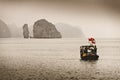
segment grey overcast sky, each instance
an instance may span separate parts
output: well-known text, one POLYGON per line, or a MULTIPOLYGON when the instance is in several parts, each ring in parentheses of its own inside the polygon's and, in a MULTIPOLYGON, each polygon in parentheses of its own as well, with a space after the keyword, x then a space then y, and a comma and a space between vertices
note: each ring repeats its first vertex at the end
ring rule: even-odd
POLYGON ((120 38, 120 1, 118 0, 0 0, 0 19, 2 20, 7 24, 15 24, 19 27, 22 27, 24 23, 28 23, 29 25, 33 25, 35 21, 44 18, 51 22, 55 24, 58 23, 64 23, 69 24, 73 26, 80 27, 83 31, 86 36, 86 37, 90 37, 91 35, 95 37, 114 38, 120 38))

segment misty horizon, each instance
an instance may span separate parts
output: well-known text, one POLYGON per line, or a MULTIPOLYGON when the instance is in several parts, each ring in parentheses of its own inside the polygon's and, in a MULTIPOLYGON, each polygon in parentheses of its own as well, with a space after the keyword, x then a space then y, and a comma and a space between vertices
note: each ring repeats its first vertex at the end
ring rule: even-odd
POLYGON ((114 1, 112 4, 112 0, 106 0, 106 2, 103 0, 104 2, 96 0, 91 1, 87 0, 83 1, 84 0, 76 1, 78 0, 73 1, 73 0, 60 1, 56 0, 52 0, 48 1, 49 0, 42 1, 44 0, 36 1, 38 0, 32 1, 33 0, 29 1, 28 0, 22 1, 16 1, 12 0, 11 2, 6 0, 4 1, 0 1, 0 10, 1 16, 0 14, 0 19, 4 21, 7 25, 12 24, 16 25, 17 27, 21 27, 21 29, 23 25, 27 23, 30 27, 32 25, 33 27, 34 22, 40 19, 45 19, 54 24, 61 23, 69 24, 69 25, 73 26, 82 30, 86 37, 91 37, 91 36, 103 38, 120 38, 120 22, 119 24, 120 18, 120 11, 119 11, 120 9, 118 5, 115 3, 118 3, 119 5, 119 1, 116 0, 116 2, 114 1))

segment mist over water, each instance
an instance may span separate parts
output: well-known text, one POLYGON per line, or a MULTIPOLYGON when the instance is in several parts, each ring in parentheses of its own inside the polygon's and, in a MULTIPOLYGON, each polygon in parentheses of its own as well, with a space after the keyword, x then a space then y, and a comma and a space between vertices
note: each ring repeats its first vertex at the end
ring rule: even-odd
POLYGON ((8 39, 1 38, 0 41, 0 79, 3 80, 29 80, 71 80, 95 80, 103 80, 101 79, 108 80, 119 80, 120 78, 120 40, 118 39, 97 39, 97 46, 98 50, 99 60, 95 61, 84 61, 80 60, 80 52, 79 47, 82 45, 87 44, 87 40, 76 38, 51 39, 24 39, 20 38, 16 39, 15 38, 11 39, 7 38, 8 39))

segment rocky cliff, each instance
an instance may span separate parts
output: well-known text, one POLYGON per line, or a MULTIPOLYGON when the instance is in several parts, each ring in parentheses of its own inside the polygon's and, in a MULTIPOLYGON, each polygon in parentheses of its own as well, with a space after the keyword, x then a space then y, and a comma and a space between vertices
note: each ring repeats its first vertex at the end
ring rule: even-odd
POLYGON ((41 20, 36 21, 33 26, 33 37, 36 38, 61 38, 62 37, 60 33, 59 31, 58 33, 58 31, 55 26, 56 25, 54 25, 46 20, 45 19, 41 19, 41 20))
POLYGON ((5 24, 1 19, 0 22, 0 38, 6 38, 10 37, 10 32, 8 27, 7 24, 5 24))
POLYGON ((29 38, 29 35, 28 24, 24 24, 23 29, 23 34, 24 38, 29 38))

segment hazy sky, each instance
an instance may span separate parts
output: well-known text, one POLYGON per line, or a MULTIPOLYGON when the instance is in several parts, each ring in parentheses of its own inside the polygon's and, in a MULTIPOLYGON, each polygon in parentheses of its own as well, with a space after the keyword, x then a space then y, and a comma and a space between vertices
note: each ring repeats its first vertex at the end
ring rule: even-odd
POLYGON ((55 24, 58 23, 64 23, 69 24, 76 27, 80 27, 83 31, 86 36, 86 37, 90 37, 92 35, 95 37, 111 37, 120 38, 120 1, 118 0, 38 0, 13 0, 9 1, 5 0, 0 0, 0 19, 1 19, 7 24, 15 24, 19 27, 22 27, 24 23, 28 23, 29 25, 33 25, 35 21, 40 19, 44 18, 51 22, 55 24))

